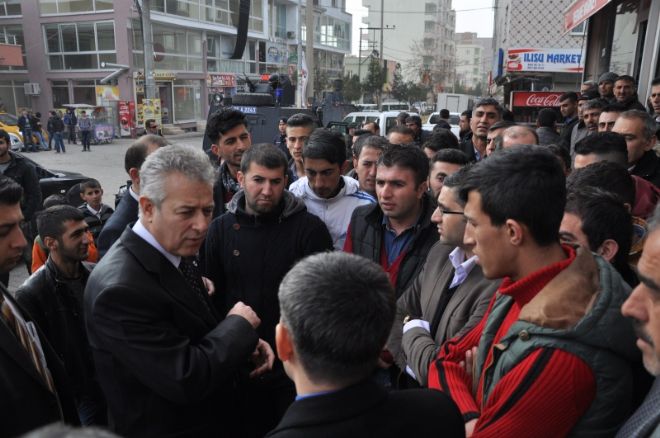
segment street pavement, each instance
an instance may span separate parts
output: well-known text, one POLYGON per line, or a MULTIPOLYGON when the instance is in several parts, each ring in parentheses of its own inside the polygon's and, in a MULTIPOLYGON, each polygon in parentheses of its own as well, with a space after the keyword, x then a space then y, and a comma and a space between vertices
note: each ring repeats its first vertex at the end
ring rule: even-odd
MULTIPOLYGON (((103 202, 114 208, 115 195, 120 187, 125 184, 129 178, 124 169, 124 155, 127 149, 136 140, 130 139, 115 139, 111 144, 91 145, 91 152, 82 152, 82 147, 79 143, 75 145, 65 143, 66 153, 57 154, 52 151, 44 151, 36 153, 29 153, 25 155, 47 169, 60 170, 80 173, 86 176, 99 180, 104 191, 103 202)), ((202 149, 203 134, 198 131, 179 135, 166 137, 171 143, 193 147, 202 149)), ((13 292, 21 285, 28 275, 25 265, 21 264, 14 269, 10 275, 9 289, 13 292)))

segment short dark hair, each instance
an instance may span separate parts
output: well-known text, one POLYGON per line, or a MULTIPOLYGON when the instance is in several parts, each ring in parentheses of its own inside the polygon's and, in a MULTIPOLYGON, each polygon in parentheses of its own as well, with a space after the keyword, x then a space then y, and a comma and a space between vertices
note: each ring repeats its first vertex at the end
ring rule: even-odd
POLYGON ((440 110, 439 114, 442 119, 449 119, 450 115, 450 113, 448 109, 444 109, 440 110))
POLYGON ((44 209, 57 205, 69 205, 69 201, 67 199, 64 195, 57 194, 53 194, 44 199, 43 204, 44 209))
POLYGON ((625 81, 630 82, 635 88, 637 85, 636 79, 629 75, 621 75, 613 82, 615 83, 619 81, 625 81))
POLYGON ((406 120, 409 116, 410 114, 407 112, 401 112, 397 114, 397 121, 402 124, 405 124, 406 120))
POLYGON ((286 124, 287 122, 287 127, 306 127, 312 129, 316 128, 316 123, 314 119, 310 115, 302 113, 296 113, 287 119, 286 124))
POLYGON ((466 200, 460 196, 460 191, 462 187, 465 183, 470 171, 471 166, 467 164, 454 173, 445 177, 443 183, 443 187, 447 187, 455 190, 455 200, 460 206, 465 208, 466 200))
POLYGON ((601 109, 602 112, 602 110, 607 104, 607 102, 602 99, 598 98, 593 98, 595 99, 586 100, 588 101, 583 104, 583 111, 590 109, 601 109))
POLYGON ((395 306, 395 294, 387 277, 380 266, 360 256, 343 252, 327 252, 310 256, 297 263, 287 274, 281 282, 278 293, 282 323, 290 333, 298 359, 307 374, 313 381, 344 385, 358 382, 373 373, 380 353, 389 335, 394 320, 395 306))
POLYGON ((126 150, 124 160, 124 167, 126 172, 128 173, 131 168, 141 169, 140 168, 146 159, 148 150, 147 145, 140 142, 135 142, 126 150))
POLYGON ((396 133, 404 135, 409 135, 413 137, 415 135, 411 128, 408 127, 404 125, 399 125, 401 126, 395 126, 391 128, 388 132, 388 135, 392 133, 396 133))
POLYGON ((429 173, 429 159, 418 147, 410 145, 389 145, 378 160, 378 166, 392 167, 396 166, 408 169, 414 173, 416 186, 418 186, 427 180, 429 173))
POLYGON ((374 135, 371 131, 364 129, 356 129, 353 134, 353 137, 357 136, 358 137, 365 135, 374 135))
POLYGON ((517 126, 518 125, 514 122, 506 120, 499 120, 491 125, 488 130, 488 132, 491 132, 500 129, 504 128, 505 129, 513 126, 517 126))
POLYGON ((420 116, 415 114, 408 116, 405 121, 406 124, 411 123, 413 123, 419 127, 423 126, 422 125, 422 121, 420 116))
POLYGON ((564 93, 560 96, 558 101, 561 102, 566 100, 570 100, 571 102, 576 103, 578 99, 578 97, 577 93, 573 92, 567 92, 565 93, 564 93))
POLYGON ((635 183, 627 168, 618 163, 607 161, 600 161, 579 169, 574 170, 567 178, 567 187, 569 191, 573 191, 587 187, 594 187, 617 194, 621 200, 632 208, 635 202, 635 183))
POLYGON ((374 127, 380 128, 379 124, 377 120, 365 120, 362 125, 363 127, 369 124, 373 124, 376 126, 374 127))
POLYGON ((370 133, 360 134, 352 145, 351 148, 352 148, 353 156, 358 159, 361 152, 362 147, 365 141, 371 137, 375 136, 373 133, 369 132, 370 133))
POLYGON ((557 120, 557 115, 555 110, 548 108, 544 108, 539 111, 537 119, 538 125, 542 127, 550 127, 550 128, 554 127, 557 120))
POLYGON ((346 146, 343 138, 340 134, 325 128, 318 128, 313 131, 308 140, 303 147, 303 153, 302 151, 303 160, 307 158, 316 159, 323 159, 332 164, 335 164, 341 167, 347 159, 346 154, 346 146))
POLYGON ((652 80, 651 85, 652 86, 660 85, 660 76, 659 76, 657 77, 656 77, 652 80))
POLYGON ((243 154, 240 165, 240 170, 243 174, 247 173, 252 163, 259 165, 271 170, 282 168, 284 176, 285 174, 286 176, 288 163, 285 155, 283 151, 271 144, 267 143, 261 143, 250 146, 243 154))
POLYGON ((228 107, 226 108, 222 108, 212 114, 208 121, 205 132, 214 145, 218 142, 221 136, 237 126, 244 125, 247 129, 248 125, 248 121, 244 113, 233 108, 228 107))
POLYGON ((286 124, 288 120, 288 118, 286 117, 280 117, 278 123, 284 123, 286 124))
POLYGON ((609 103, 609 104, 605 106, 602 110, 602 112, 616 112, 621 113, 626 111, 626 107, 619 103, 609 103))
POLYGON ((435 152, 437 152, 442 149, 446 149, 449 148, 454 149, 458 149, 458 140, 454 134, 450 130, 439 128, 441 129, 434 130, 430 137, 423 143, 422 148, 426 148, 430 149, 435 152))
POLYGON ((625 139, 622 135, 612 132, 597 132, 582 139, 575 144, 575 154, 583 155, 594 154, 605 160, 614 162, 625 166, 628 162, 628 153, 625 139))
POLYGON ((566 189, 564 174, 559 162, 553 154, 541 147, 524 145, 502 150, 479 163, 472 168, 461 191, 461 197, 466 201, 470 191, 476 190, 481 195, 481 210, 490 217, 493 226, 502 226, 508 218, 518 221, 527 226, 534 241, 542 247, 558 242, 558 233, 564 210, 566 189))
MULTIPOLYGON (((374 135, 371 135, 364 137, 364 140, 359 142, 359 144, 354 144, 354 150, 355 158, 359 159, 361 152, 364 148, 369 148, 376 149, 382 152, 390 145, 386 138, 379 136, 374 135)), ((358 140, 362 139, 363 137, 360 137, 358 140)))
POLYGON ((572 166, 571 165, 571 156, 569 151, 567 147, 563 147, 562 145, 554 144, 550 144, 543 146, 545 147, 558 158, 565 168, 566 170, 570 170, 572 166))
POLYGON ((431 164, 438 162, 444 162, 464 166, 469 163, 469 159, 467 155, 462 151, 458 149, 441 149, 433 155, 431 160, 431 164))
POLYGON ((595 89, 589 90, 584 93, 580 94, 578 98, 578 101, 582 101, 586 100, 587 101, 596 99, 600 100, 599 96, 600 96, 598 91, 597 88, 595 89))
POLYGON ((620 118, 629 120, 634 119, 640 120, 643 124, 642 134, 645 140, 649 140, 656 135, 657 125, 652 116, 644 111, 638 110, 627 110, 629 111, 622 112, 619 116, 620 118))
POLYGON ((42 239, 49 237, 59 240, 60 241, 65 228, 64 223, 68 221, 76 221, 74 222, 84 221, 84 215, 82 211, 77 208, 70 205, 55 205, 44 210, 37 215, 37 226, 38 232, 42 239))
POLYGON ((590 251, 597 251, 605 240, 612 239, 618 244, 619 248, 612 262, 616 269, 623 275, 627 275, 631 272, 628 263, 628 257, 632 242, 633 228, 631 214, 618 195, 599 188, 586 186, 581 188, 574 188, 568 192, 565 212, 573 214, 579 217, 582 223, 581 230, 586 235, 590 251))
POLYGON ((156 123, 156 120, 154 119, 148 119, 144 121, 145 128, 150 128, 150 127, 152 123, 156 123))
POLYGON ((461 113, 461 116, 465 116, 469 121, 472 117, 472 111, 470 110, 466 110, 461 113))
POLYGON ((80 184, 80 194, 84 194, 85 190, 90 189, 100 189, 102 188, 100 182, 95 179, 91 178, 81 183, 80 184))
POLYGON ((474 114, 474 112, 478 107, 485 106, 494 106, 500 118, 503 118, 504 109, 496 99, 489 97, 478 99, 475 103, 472 110, 474 114))
POLYGON ((23 194, 23 190, 22 186, 13 179, 0 173, 0 205, 10 206, 15 204, 20 203, 23 194))
POLYGON ((11 139, 9 133, 3 129, 0 129, 0 138, 3 138, 8 146, 11 148, 11 139))

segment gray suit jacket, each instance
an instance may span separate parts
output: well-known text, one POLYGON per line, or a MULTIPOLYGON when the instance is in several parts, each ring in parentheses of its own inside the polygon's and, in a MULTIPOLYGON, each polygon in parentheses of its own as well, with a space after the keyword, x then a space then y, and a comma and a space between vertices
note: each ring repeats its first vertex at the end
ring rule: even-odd
POLYGON ((431 248, 422 271, 412 284, 398 300, 396 317, 388 344, 389 349, 401 369, 405 369, 406 365, 412 369, 418 382, 423 386, 427 386, 428 369, 441 344, 452 338, 463 335, 477 325, 487 310, 490 300, 501 282, 485 279, 479 265, 474 266, 465 280, 454 292, 447 305, 435 333, 431 334, 424 329, 415 327, 402 334, 403 320, 407 315, 412 319, 421 319, 432 323, 440 298, 453 279, 452 264, 448 257, 453 248, 438 242, 431 248))

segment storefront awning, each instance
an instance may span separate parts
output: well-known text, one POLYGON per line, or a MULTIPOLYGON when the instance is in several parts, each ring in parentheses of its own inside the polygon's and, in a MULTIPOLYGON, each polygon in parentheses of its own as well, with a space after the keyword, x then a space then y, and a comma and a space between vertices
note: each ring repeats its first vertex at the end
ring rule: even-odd
POLYGON ((586 20, 608 4, 612 0, 575 0, 564 12, 564 31, 568 32, 586 20))

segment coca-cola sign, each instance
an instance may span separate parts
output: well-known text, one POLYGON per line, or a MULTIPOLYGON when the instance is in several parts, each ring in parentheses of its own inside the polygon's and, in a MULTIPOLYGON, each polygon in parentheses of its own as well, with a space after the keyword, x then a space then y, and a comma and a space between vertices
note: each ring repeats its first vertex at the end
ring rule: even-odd
POLYGON ((561 92, 537 92, 515 91, 511 93, 512 107, 560 107, 559 98, 563 93, 561 92))

